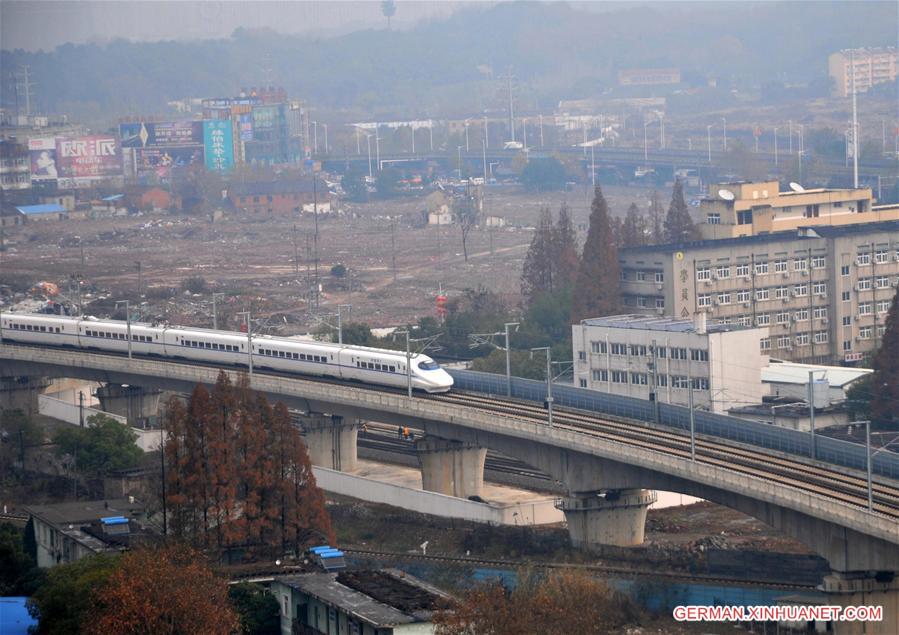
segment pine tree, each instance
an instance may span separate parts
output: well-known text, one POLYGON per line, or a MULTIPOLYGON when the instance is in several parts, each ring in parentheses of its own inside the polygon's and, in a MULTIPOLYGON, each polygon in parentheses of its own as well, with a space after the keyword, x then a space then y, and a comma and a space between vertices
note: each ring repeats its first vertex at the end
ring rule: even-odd
POLYGON ((521 279, 521 293, 529 302, 539 295, 553 292, 554 264, 554 235, 551 212, 546 206, 540 209, 539 222, 524 260, 521 279))
POLYGON ((899 293, 894 297, 885 322, 885 329, 881 342, 881 346, 874 358, 870 386, 872 394, 870 406, 872 423, 881 428, 890 429, 896 429, 899 422, 899 410, 897 406, 899 402, 899 293))
POLYGON ((649 210, 649 216, 648 223, 651 239, 651 244, 660 244, 665 242, 664 221, 664 209, 658 191, 654 190, 651 196, 649 210))
POLYGON ((635 203, 632 203, 629 208, 621 227, 621 233, 619 246, 624 247, 630 247, 641 246, 647 244, 646 226, 646 222, 635 203))
POLYGON ((587 237, 584 246, 576 281, 572 306, 572 322, 576 323, 585 318, 610 315, 615 313, 619 305, 619 266, 617 248, 614 242, 611 224, 606 202, 598 185, 592 203, 587 237))
POLYGON ((671 203, 664 224, 666 242, 678 243, 694 241, 699 239, 699 233, 691 218, 684 196, 682 180, 678 179, 674 185, 671 203))
POLYGON ((555 286, 559 289, 572 288, 575 282, 579 265, 579 259, 577 251, 577 236, 567 205, 563 203, 560 208, 557 223, 555 229, 555 239, 556 281, 555 286))

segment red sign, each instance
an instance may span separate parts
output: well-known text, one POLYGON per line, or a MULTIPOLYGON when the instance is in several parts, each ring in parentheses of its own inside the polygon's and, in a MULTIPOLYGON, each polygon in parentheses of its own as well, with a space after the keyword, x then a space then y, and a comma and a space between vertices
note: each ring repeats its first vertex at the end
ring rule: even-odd
POLYGON ((89 136, 72 138, 58 138, 56 148, 56 156, 59 176, 70 178, 101 178, 122 175, 122 163, 118 145, 115 137, 101 136, 89 136))

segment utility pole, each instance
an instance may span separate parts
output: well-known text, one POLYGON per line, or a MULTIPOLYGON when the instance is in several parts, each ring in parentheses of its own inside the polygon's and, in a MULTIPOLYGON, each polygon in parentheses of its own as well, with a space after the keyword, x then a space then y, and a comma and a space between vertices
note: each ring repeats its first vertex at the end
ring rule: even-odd
POLYGON ((392 266, 392 274, 393 282, 396 282, 397 278, 396 257, 396 249, 395 245, 396 231, 396 223, 392 222, 390 227, 391 231, 391 244, 392 266))
POLYGON ((224 297, 225 294, 221 292, 215 292, 212 294, 213 312, 213 330, 218 330, 217 311, 217 305, 216 301, 218 295, 224 297))
POLYGON ((342 314, 341 309, 344 307, 348 307, 351 311, 352 305, 350 304, 338 304, 337 310, 338 330, 338 344, 343 344, 342 329, 342 314))
POLYGON ((511 66, 508 69, 507 79, 508 81, 509 107, 509 116, 511 141, 514 142, 515 140, 514 111, 513 104, 512 81, 512 71, 511 66))
POLYGON ((298 248, 297 239, 297 228, 296 224, 293 224, 292 233, 293 237, 295 274, 298 278, 299 272, 298 248))
POLYGON ((248 309, 248 311, 239 312, 238 315, 244 315, 246 319, 247 339, 248 372, 250 379, 252 379, 253 373, 253 362, 252 339, 252 328, 251 313, 248 309))
POLYGON ((314 283, 315 287, 314 291, 315 305, 317 307, 319 303, 320 284, 319 277, 319 235, 318 218, 317 195, 317 186, 315 174, 315 168, 313 163, 312 171, 313 197, 314 236, 314 283))
POLYGON ((124 304, 126 313, 126 326, 128 356, 129 362, 132 358, 132 346, 131 323, 130 304, 128 300, 121 301, 116 301, 115 304, 116 310, 120 304, 124 304))
POLYGON ((852 126, 853 134, 853 185, 856 190, 859 186, 858 171, 858 159, 859 149, 857 107, 857 94, 855 78, 854 55, 850 52, 852 99, 852 108, 853 122, 852 126))
POLYGON ((547 391, 546 402, 546 406, 548 414, 548 427, 553 428, 553 407, 552 384, 552 372, 551 347, 537 347, 531 349, 531 356, 533 359, 533 353, 539 351, 545 351, 546 355, 547 391))
POLYGON ((815 370, 810 370, 808 373, 807 398, 809 410, 810 436, 810 457, 814 460, 816 457, 815 420, 814 389, 814 376, 815 370))
POLYGON ((136 261, 136 264, 138 276, 138 284, 137 288, 138 294, 138 298, 142 297, 142 268, 141 261, 136 261))

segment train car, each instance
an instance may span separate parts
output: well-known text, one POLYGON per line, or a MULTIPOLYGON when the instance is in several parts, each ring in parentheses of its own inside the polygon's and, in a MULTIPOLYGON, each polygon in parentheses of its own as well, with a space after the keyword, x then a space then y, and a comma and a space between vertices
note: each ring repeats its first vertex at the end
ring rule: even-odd
MULTIPOLYGON (((378 385, 406 387, 410 373, 413 388, 433 392, 447 392, 452 386, 453 378, 429 357, 421 354, 410 355, 411 369, 407 371, 405 353, 391 350, 335 344, 259 335, 252 337, 252 357, 254 368, 294 374, 346 379, 378 385)), ((129 349, 129 327, 128 322, 44 315, 6 313, 0 315, 0 335, 4 339, 32 344, 75 347, 90 350, 126 353, 129 349)), ((228 365, 248 366, 248 337, 241 333, 182 327, 163 327, 133 321, 130 325, 130 348, 133 355, 147 355, 228 365)))

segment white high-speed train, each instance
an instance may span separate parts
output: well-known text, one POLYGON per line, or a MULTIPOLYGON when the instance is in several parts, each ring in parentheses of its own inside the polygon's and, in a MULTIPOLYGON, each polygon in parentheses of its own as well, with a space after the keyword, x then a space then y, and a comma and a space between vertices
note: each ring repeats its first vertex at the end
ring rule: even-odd
MULTIPOLYGON (((252 367, 301 374, 355 380, 366 383, 406 388, 408 382, 405 352, 391 350, 289 339, 264 335, 252 335, 252 367)), ((128 326, 126 322, 39 314, 15 313, 1 313, 0 318, 0 340, 7 341, 123 353, 128 351, 128 326)), ((239 366, 248 366, 248 336, 242 333, 183 327, 157 326, 145 323, 131 322, 131 354, 200 361, 239 366)), ((410 357, 412 387, 432 393, 449 391, 453 384, 453 378, 429 357, 421 354, 414 354, 410 357)))

